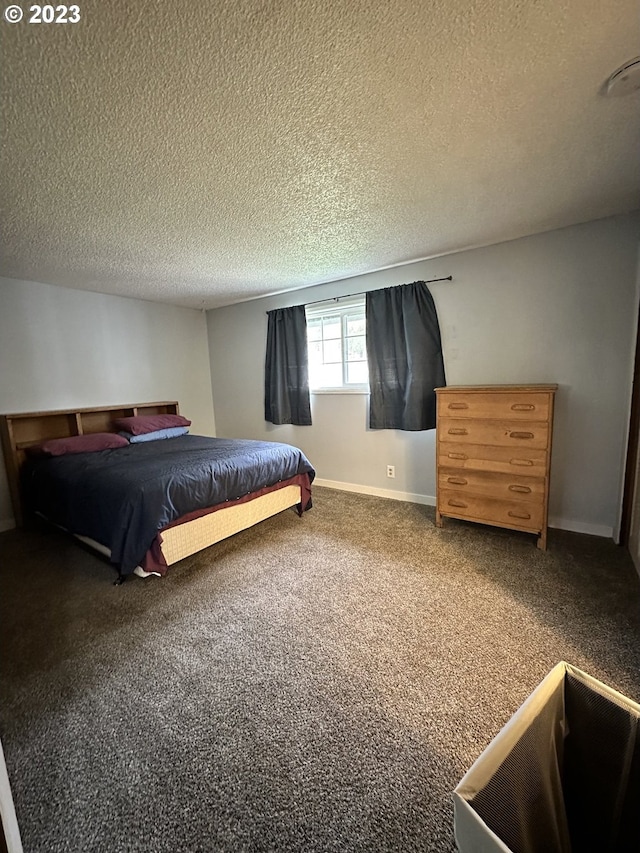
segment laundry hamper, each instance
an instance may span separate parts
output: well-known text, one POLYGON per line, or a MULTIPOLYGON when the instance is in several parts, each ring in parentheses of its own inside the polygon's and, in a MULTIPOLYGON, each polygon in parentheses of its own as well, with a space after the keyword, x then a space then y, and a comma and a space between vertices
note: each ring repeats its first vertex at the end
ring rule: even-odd
POLYGON ((640 851, 640 739, 638 735, 639 705, 571 665, 562 661, 551 671, 465 774, 454 792, 455 836, 460 853, 596 853, 630 853, 640 851))

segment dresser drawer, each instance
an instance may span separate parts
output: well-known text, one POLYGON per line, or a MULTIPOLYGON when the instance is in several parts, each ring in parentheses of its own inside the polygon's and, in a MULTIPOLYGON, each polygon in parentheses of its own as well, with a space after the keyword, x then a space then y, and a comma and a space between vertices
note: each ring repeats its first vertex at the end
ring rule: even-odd
POLYGON ((515 500, 543 504, 545 491, 545 478, 539 478, 480 471, 467 471, 463 469, 440 469, 438 477, 438 486, 440 490, 451 490, 468 495, 491 497, 509 501, 515 500))
POLYGON ((440 440, 437 445, 437 461, 438 467, 454 467, 459 469, 522 474, 545 477, 547 470, 547 451, 543 449, 536 449, 528 447, 520 447, 516 448, 485 445, 465 444, 440 440))
POLYGON ((522 421, 516 424, 512 421, 486 419, 468 420, 456 418, 443 417, 438 420, 438 440, 448 442, 493 445, 520 448, 546 449, 549 442, 549 424, 545 422, 522 421))
POLYGON ((440 392, 438 396, 438 417, 455 417, 490 418, 514 420, 524 420, 547 421, 550 415, 550 395, 545 393, 533 393, 529 392, 511 393, 479 392, 475 393, 453 392, 440 392))
POLYGON ((544 502, 531 503, 470 495, 462 491, 450 489, 443 489, 438 496, 438 511, 442 514, 483 522, 536 531, 540 531, 543 525, 544 502))

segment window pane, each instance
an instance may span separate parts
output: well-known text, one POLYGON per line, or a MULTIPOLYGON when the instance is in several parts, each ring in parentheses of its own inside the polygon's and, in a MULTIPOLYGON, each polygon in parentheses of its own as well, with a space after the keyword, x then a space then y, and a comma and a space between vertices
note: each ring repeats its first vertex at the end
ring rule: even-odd
POLYGON ((313 365, 309 364, 309 384, 311 389, 321 388, 323 383, 322 365, 313 365))
POLYGON ((340 316, 323 317, 323 335, 325 340, 330 339, 341 338, 341 320, 340 316))
POLYGON ((341 362, 337 364, 327 364, 323 365, 321 374, 320 387, 342 387, 342 367, 341 362))
POLYGON ((323 345, 324 349, 323 360, 325 364, 329 363, 333 364, 337 363, 340 364, 342 360, 341 342, 338 338, 337 340, 331 340, 325 341, 323 345))
POLYGON ((347 367, 347 382, 349 383, 368 384, 368 366, 366 361, 360 361, 358 362, 348 362, 347 367))
POLYGON ((352 337, 347 338, 347 361, 363 360, 366 359, 366 339, 364 335, 352 337))
POLYGON ((365 335, 365 319, 364 315, 358 314, 356 315, 348 315, 346 319, 347 321, 347 335, 365 335))
POLYGON ((320 364, 322 363, 322 341, 308 341, 308 357, 310 366, 315 363, 320 364))
POLYGON ((307 320, 307 335, 308 341, 316 341, 321 340, 322 336, 322 318, 315 318, 317 319, 307 320))

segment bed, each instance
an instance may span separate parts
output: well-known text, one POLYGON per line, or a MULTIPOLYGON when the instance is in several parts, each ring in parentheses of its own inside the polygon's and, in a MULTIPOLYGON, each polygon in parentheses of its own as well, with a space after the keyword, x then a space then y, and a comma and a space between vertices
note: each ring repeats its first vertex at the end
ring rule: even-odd
POLYGON ((180 415, 177 401, 168 401, 120 406, 0 415, 0 433, 16 522, 20 526, 35 513, 64 529, 109 557, 121 582, 130 574, 165 574, 168 567, 198 551, 289 508, 296 508, 299 515, 311 507, 311 484, 316 473, 302 451, 290 445, 274 442, 220 439, 188 434, 94 451, 50 457, 36 453, 48 439, 118 434, 121 419, 180 415))

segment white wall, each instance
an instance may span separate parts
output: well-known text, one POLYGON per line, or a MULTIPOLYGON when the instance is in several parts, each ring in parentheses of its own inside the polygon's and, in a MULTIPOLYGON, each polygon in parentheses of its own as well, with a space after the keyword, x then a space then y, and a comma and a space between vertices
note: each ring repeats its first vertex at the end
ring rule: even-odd
MULTIPOLYGON (((179 400, 181 413, 193 420, 192 432, 214 435, 215 431, 205 315, 201 312, 143 301, 86 292, 49 285, 0 278, 0 413, 123 404, 159 400, 179 400)), ((0 530, 13 526, 13 515, 4 465, 0 462, 0 530)))
POLYGON ((435 432, 370 431, 367 426, 367 396, 312 395, 313 427, 275 426, 264 422, 263 387, 267 310, 329 297, 453 274, 454 281, 430 285, 440 319, 448 384, 557 382, 560 387, 557 397, 549 519, 554 526, 608 536, 617 528, 628 418, 635 323, 635 287, 639 217, 635 215, 605 219, 513 241, 211 311, 207 315, 213 394, 219 435, 268 439, 296 444, 307 454, 322 480, 350 484, 363 491, 407 497, 433 504, 435 497, 435 432), (386 464, 396 465, 396 480, 386 478, 386 464))

